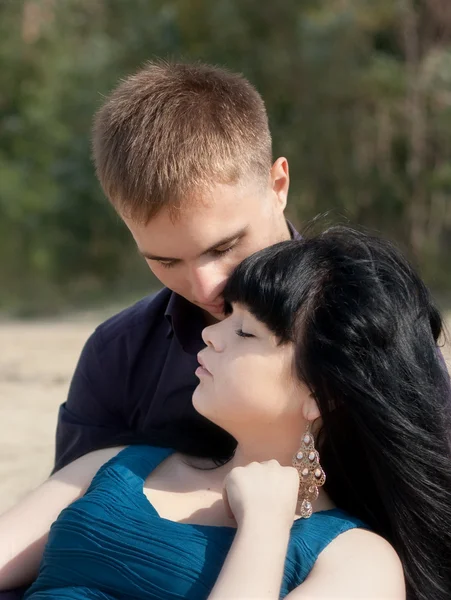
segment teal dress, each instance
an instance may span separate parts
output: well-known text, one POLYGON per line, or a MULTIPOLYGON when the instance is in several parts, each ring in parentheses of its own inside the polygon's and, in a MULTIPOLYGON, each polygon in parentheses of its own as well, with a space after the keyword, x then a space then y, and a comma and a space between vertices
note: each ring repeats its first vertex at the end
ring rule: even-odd
MULTIPOLYGON (((130 446, 120 452, 98 471, 85 495, 63 510, 51 528, 38 577, 25 596, 25 600, 89 600, 178 600, 182 599, 197 600, 207 599, 219 574, 236 533, 236 528, 180 523, 161 518, 143 492, 145 478, 175 450, 148 446, 130 446)), ((363 523, 339 509, 313 513, 312 518, 296 520, 292 526, 281 591, 281 599, 304 581, 322 550, 338 535, 352 528, 365 527, 363 523)))

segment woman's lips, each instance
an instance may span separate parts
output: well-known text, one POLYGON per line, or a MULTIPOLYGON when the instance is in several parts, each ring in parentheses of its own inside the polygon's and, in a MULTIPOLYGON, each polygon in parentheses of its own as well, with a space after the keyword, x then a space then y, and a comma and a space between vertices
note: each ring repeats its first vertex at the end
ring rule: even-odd
POLYGON ((200 377, 205 376, 209 376, 211 377, 212 375, 208 369, 206 368, 205 363, 200 353, 196 356, 200 366, 196 369, 195 374, 196 376, 200 377))
POLYGON ((207 370, 201 366, 200 366, 196 369, 195 374, 198 378, 207 377, 212 377, 211 373, 207 370))

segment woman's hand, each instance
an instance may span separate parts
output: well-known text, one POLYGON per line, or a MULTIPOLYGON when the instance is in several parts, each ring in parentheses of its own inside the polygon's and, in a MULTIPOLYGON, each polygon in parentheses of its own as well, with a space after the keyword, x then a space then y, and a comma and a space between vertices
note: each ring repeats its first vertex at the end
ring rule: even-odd
POLYGON ((224 600, 242 598, 255 598, 273 600, 279 597, 290 533, 296 510, 299 482, 299 477, 295 468, 282 466, 275 460, 261 463, 254 462, 244 467, 237 467, 231 470, 224 482, 223 496, 226 510, 230 517, 236 520, 238 527, 237 532, 218 579, 210 595, 208 600, 224 600))
POLYGON ((291 528, 295 516, 299 485, 299 477, 295 468, 281 466, 275 459, 261 463, 254 462, 244 467, 237 467, 232 470, 225 479, 223 494, 226 511, 230 517, 236 520, 238 527, 250 521, 257 524, 262 524, 266 527, 272 523, 291 528))

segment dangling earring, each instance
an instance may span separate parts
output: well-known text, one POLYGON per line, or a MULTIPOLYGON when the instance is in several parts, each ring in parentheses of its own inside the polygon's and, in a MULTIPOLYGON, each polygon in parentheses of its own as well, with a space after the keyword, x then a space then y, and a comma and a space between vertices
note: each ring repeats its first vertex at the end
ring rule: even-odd
POLYGON ((313 502, 318 498, 319 492, 318 488, 324 485, 326 478, 325 474, 319 462, 319 454, 314 445, 314 439, 311 430, 310 421, 303 436, 300 448, 293 458, 292 464, 298 471, 300 482, 298 496, 298 500, 301 504, 300 511, 302 518, 308 518, 312 515, 313 509, 313 502))

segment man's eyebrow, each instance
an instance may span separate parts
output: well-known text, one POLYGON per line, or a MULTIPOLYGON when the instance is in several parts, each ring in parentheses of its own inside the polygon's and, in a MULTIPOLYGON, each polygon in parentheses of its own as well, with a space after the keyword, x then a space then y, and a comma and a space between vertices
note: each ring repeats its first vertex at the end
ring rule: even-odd
MULTIPOLYGON (((245 226, 237 232, 220 240, 213 245, 206 249, 201 255, 201 257, 211 252, 219 247, 230 243, 244 236, 249 227, 245 226)), ((152 260, 164 262, 179 262, 184 259, 173 257, 167 257, 154 255, 138 248, 138 252, 145 258, 152 260)))
POLYGON ((138 248, 138 251, 140 255, 147 259, 151 260, 173 262, 180 260, 180 259, 173 258, 169 257, 164 257, 151 254, 138 248))

